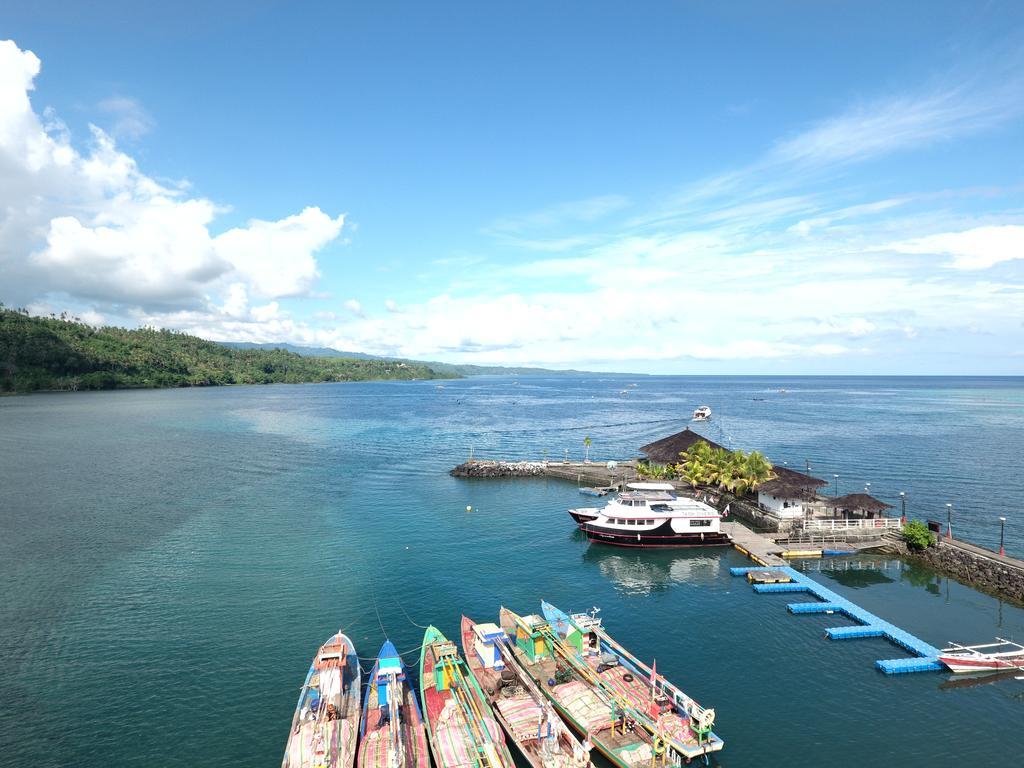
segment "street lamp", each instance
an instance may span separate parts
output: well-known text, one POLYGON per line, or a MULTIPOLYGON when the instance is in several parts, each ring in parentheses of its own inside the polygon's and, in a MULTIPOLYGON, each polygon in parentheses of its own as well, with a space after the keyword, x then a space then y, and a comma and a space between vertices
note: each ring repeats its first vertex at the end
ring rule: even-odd
POLYGON ((809 462, 809 458, 805 459, 806 474, 810 474, 811 468, 809 462))
POLYGON ((906 525, 906 494, 903 490, 899 493, 901 504, 901 525, 906 525))
POLYGON ((947 539, 952 539, 951 530, 951 516, 953 504, 949 503, 946 504, 947 512, 947 539))
POLYGON ((1000 545, 999 553, 1001 556, 1005 556, 1004 539, 1005 529, 1005 525, 1006 517, 1000 517, 999 519, 1001 524, 1000 545))
POLYGON ((838 482, 839 476, 838 474, 834 474, 835 490, 834 495, 837 499, 838 497, 838 482))

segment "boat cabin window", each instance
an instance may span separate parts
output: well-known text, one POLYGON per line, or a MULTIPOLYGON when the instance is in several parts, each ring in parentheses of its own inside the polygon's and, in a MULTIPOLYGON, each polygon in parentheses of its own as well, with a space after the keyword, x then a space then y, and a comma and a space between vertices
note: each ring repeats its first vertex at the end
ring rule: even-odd
POLYGON ((712 521, 708 519, 695 519, 690 521, 690 527, 710 527, 712 521))

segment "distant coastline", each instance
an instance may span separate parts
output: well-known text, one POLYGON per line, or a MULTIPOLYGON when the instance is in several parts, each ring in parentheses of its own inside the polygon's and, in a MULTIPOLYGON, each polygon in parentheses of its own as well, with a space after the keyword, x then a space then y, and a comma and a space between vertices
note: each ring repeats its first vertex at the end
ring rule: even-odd
POLYGON ((32 317, 26 312, 0 307, 0 394, 61 391, 194 387, 248 384, 348 382, 376 380, 417 380, 461 377, 457 373, 439 372, 424 364, 388 360, 306 356, 282 349, 235 349, 186 334, 165 330, 108 327, 96 328, 71 317, 32 317))

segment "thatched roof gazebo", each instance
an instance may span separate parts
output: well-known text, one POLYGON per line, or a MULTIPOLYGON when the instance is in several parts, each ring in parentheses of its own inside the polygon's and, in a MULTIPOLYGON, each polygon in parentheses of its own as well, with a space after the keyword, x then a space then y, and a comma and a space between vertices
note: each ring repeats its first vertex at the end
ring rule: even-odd
POLYGON ((815 489, 827 485, 827 481, 782 466, 773 466, 772 471, 775 477, 758 485, 758 491, 780 498, 813 498, 815 494, 815 489))
POLYGON ((865 493, 855 493, 834 498, 826 502, 826 506, 832 509, 835 516, 857 516, 869 518, 882 515, 886 509, 891 509, 892 505, 883 502, 865 493))
POLYGON ((689 450, 700 441, 706 442, 713 449, 724 447, 688 428, 683 431, 661 439, 641 447, 640 450, 650 462, 661 464, 671 464, 678 463, 681 459, 680 454, 689 450))

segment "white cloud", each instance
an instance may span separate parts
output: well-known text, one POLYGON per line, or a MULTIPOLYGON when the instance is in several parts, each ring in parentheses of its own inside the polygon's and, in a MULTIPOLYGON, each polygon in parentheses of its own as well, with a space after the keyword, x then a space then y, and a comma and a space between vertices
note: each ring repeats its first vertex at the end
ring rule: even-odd
POLYGON ((947 266, 961 270, 983 270, 1000 263, 1024 258, 1024 226, 1015 225, 977 227, 966 231, 942 233, 891 244, 883 247, 897 252, 913 254, 931 254, 951 256, 952 260, 947 266))
MULTIPOLYGON (((74 149, 66 128, 51 112, 41 121, 28 98, 41 63, 31 51, 21 51, 13 41, 0 41, 0 228, 0 266, 5 276, 5 298, 23 304, 53 292, 126 308, 156 309, 174 307, 204 308, 215 317, 266 317, 272 304, 250 309, 250 297, 269 299, 307 294, 319 274, 315 255, 338 237, 344 222, 343 216, 332 218, 314 206, 275 222, 256 220, 216 235, 212 228, 221 209, 208 199, 185 197, 183 185, 167 187, 143 173, 133 158, 119 150, 111 135, 92 125, 87 151, 74 149)), ((121 99, 105 104, 113 115, 141 114, 130 100, 121 99)))
POLYGON ((39 60, 9 43, 0 46, 0 269, 27 302, 56 292, 99 304, 106 316, 185 330, 208 338, 299 343, 410 357, 480 362, 631 368, 643 360, 660 370, 710 370, 815 361, 821 371, 887 343, 914 345, 946 329, 987 333, 1020 316, 1021 280, 988 283, 934 267, 937 254, 959 269, 977 269, 1022 258, 1019 220, 992 214, 984 220, 943 210, 920 212, 925 195, 871 196, 863 190, 826 190, 814 186, 830 169, 978 130, 1017 112, 1014 104, 992 107, 1004 91, 894 98, 844 112, 776 145, 748 167, 703 179, 663 208, 606 232, 591 231, 630 205, 624 197, 600 196, 495 221, 486 232, 514 249, 500 257, 464 252, 426 264, 414 279, 421 293, 383 301, 386 312, 368 315, 356 298, 302 321, 276 299, 312 295, 319 273, 318 254, 338 239, 345 221, 312 207, 277 221, 252 221, 217 235, 218 205, 146 176, 109 134, 94 128, 87 150, 76 150, 56 115, 36 116, 27 98, 39 60), (429 281, 441 274, 450 279, 447 289, 429 281))
POLYGON ((132 98, 121 96, 112 96, 100 101, 97 105, 99 111, 109 117, 112 122, 108 132, 115 137, 121 139, 138 140, 151 131, 155 125, 155 120, 142 106, 138 101, 132 98))

